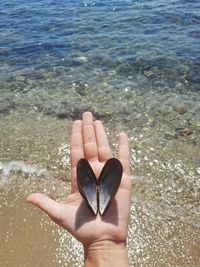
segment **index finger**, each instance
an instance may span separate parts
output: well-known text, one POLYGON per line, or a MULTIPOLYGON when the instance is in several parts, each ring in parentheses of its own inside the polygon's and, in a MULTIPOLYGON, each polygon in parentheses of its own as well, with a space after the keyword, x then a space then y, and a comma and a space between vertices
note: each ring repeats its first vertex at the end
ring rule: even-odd
POLYGON ((82 137, 82 121, 81 121, 78 120, 73 123, 71 139, 70 144, 70 148, 71 166, 71 192, 75 192, 77 190, 76 173, 76 166, 78 161, 82 158, 84 158, 83 142, 82 137))

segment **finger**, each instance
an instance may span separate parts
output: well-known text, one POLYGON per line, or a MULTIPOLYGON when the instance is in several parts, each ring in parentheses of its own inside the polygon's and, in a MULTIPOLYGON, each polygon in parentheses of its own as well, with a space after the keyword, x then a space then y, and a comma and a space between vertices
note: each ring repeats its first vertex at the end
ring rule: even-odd
POLYGON ((70 144, 70 148, 71 166, 71 192, 75 192, 77 190, 76 173, 76 166, 78 161, 82 158, 84 158, 83 144, 82 135, 82 121, 78 120, 76 121, 75 121, 72 128, 72 132, 70 144))
POLYGON ((84 152, 86 159, 91 160, 97 160, 98 154, 96 139, 93 123, 93 117, 91 112, 84 112, 83 115, 83 142, 84 152))
POLYGON ((94 126, 96 137, 98 153, 99 161, 104 162, 102 161, 106 161, 111 157, 111 153, 107 137, 104 127, 101 121, 97 120, 98 121, 94 121, 94 126))
POLYGON ((128 142, 128 138, 126 133, 120 133, 119 136, 119 145, 118 158, 121 162, 123 167, 123 171, 127 174, 129 175, 130 173, 130 156, 128 142))
POLYGON ((84 158, 83 144, 82 135, 82 121, 78 120, 74 122, 72 129, 72 133, 71 137, 70 146, 71 166, 74 167, 76 166, 79 159, 84 158))
POLYGON ((59 221, 60 219, 61 212, 60 212, 62 204, 55 201, 51 199, 43 194, 39 193, 34 193, 30 195, 29 195, 26 200, 27 202, 32 204, 44 211, 55 221, 59 221))

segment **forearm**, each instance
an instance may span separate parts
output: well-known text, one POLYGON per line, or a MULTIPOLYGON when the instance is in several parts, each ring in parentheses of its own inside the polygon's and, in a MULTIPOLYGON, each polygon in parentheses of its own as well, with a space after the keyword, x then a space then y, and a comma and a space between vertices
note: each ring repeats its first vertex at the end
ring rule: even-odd
POLYGON ((85 247, 85 258, 84 267, 128 267, 128 252, 126 248, 125 244, 114 244, 107 243, 103 244, 98 244, 92 245, 88 247, 85 247))

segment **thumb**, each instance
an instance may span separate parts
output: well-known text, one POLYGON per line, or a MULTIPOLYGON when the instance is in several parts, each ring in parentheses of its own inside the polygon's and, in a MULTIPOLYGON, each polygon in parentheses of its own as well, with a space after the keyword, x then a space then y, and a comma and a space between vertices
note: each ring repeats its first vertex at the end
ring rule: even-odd
POLYGON ((29 195, 26 199, 27 202, 32 204, 44 211, 55 221, 59 221, 62 213, 61 212, 62 204, 55 201, 43 194, 39 193, 34 193, 30 195, 29 195))

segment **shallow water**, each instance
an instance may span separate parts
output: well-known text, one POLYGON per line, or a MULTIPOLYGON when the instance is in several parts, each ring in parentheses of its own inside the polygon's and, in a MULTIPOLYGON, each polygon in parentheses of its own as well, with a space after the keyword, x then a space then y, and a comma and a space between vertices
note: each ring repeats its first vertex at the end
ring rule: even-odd
POLYGON ((131 161, 133 188, 132 206, 128 241, 130 266, 166 266, 199 267, 200 227, 200 101, 199 73, 200 37, 199 31, 200 7, 198 1, 101 1, 44 1, 40 2, 19 0, 10 2, 3 0, 0 5, 0 149, 0 216, 1 227, 0 262, 1 266, 28 266, 81 266, 82 258, 82 247, 65 232, 51 223, 48 218, 39 211, 27 205, 24 199, 30 192, 41 191, 58 200, 62 200, 69 191, 69 142, 72 120, 80 118, 83 111, 91 110, 96 118, 102 120, 105 124, 111 145, 116 154, 117 147, 116 134, 123 130, 128 133, 131 147, 131 161))

